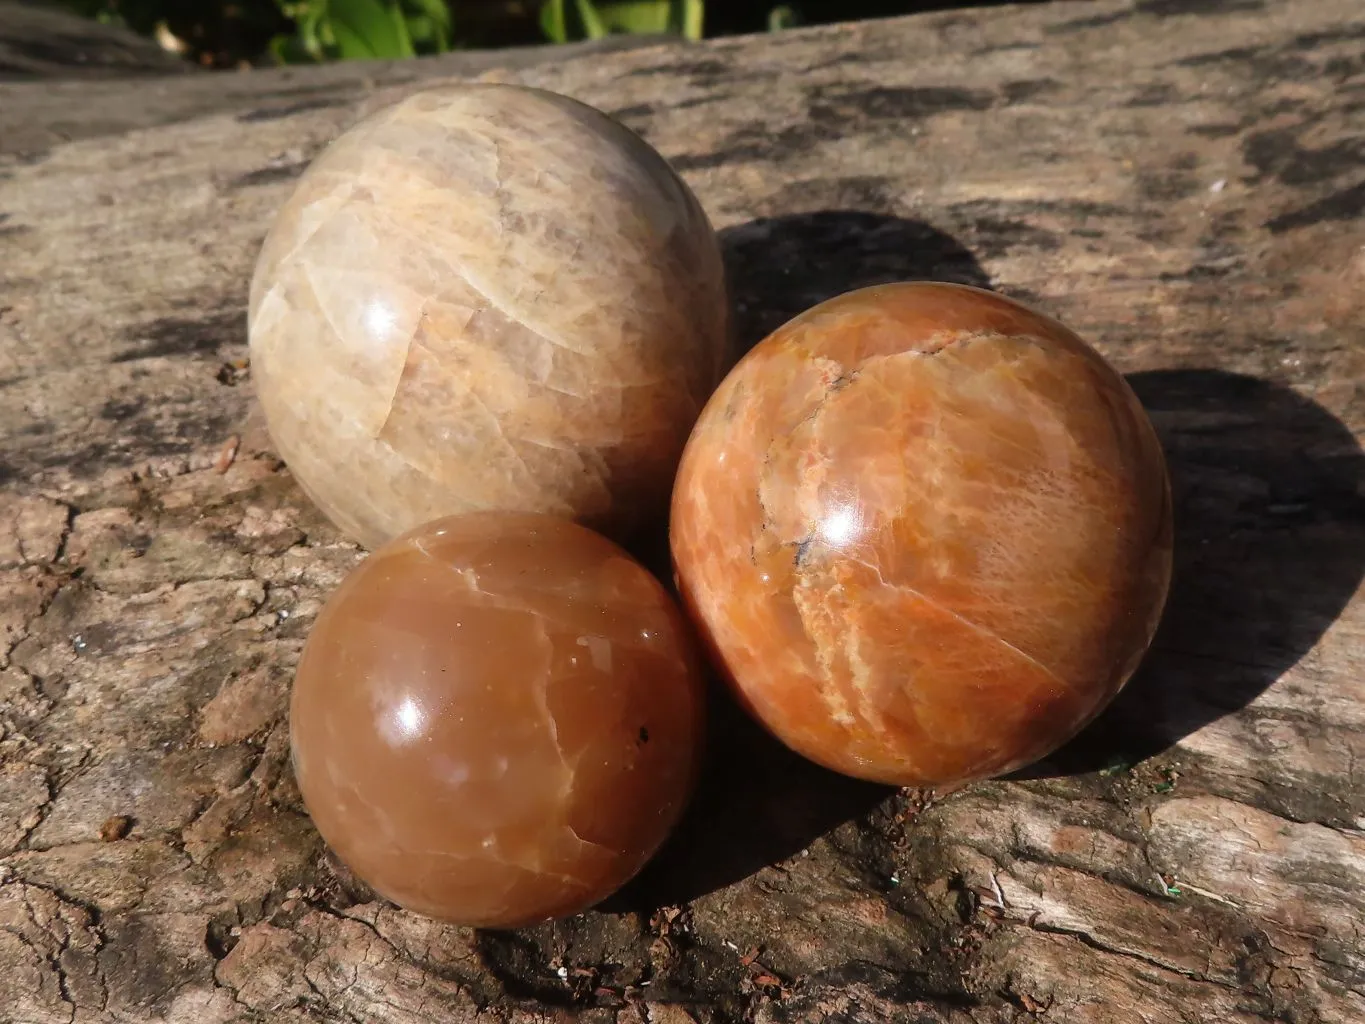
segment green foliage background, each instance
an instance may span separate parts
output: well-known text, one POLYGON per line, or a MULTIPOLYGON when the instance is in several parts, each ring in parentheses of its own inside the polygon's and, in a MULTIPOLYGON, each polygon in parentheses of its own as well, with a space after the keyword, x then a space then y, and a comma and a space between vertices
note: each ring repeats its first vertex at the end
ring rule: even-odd
POLYGON ((783 4, 765 0, 597 0, 61 0, 67 6, 88 17, 125 26, 180 49, 206 66, 229 67, 245 64, 314 62, 341 59, 396 59, 463 48, 504 46, 598 38, 613 33, 669 33, 690 38, 750 31, 776 30, 800 24, 893 14, 945 5, 941 1, 897 2, 890 0, 808 0, 783 4))

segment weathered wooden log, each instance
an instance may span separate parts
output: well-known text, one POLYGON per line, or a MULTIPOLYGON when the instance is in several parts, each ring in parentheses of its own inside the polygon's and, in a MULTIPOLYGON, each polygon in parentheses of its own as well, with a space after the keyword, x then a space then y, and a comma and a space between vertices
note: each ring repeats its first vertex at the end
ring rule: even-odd
POLYGON ((38 0, 0 0, 0 81, 64 78, 87 82, 127 76, 184 75, 195 67, 161 48, 157 43, 121 28, 82 18, 63 8, 38 0))
POLYGON ((246 283, 266 225, 306 161, 359 114, 422 84, 428 65, 306 70, 183 80, 224 82, 218 96, 100 123, 80 106, 183 87, 180 80, 0 86, 5 141, 0 180, 0 1021, 733 1021, 1355 1021, 1365 1019, 1365 463, 1365 13, 1356 0, 1101 0, 956 13, 558 60, 484 74, 564 91, 615 113, 674 159, 722 229, 746 340, 824 296, 869 282, 916 276, 985 283, 1061 316, 1126 371, 1164 436, 1177 494, 1177 584, 1154 653, 1117 705, 1076 742, 1027 775, 946 794, 893 793, 844 781, 798 762, 720 704, 709 772, 689 821, 655 866, 603 911, 517 933, 475 932, 426 922, 373 899, 319 844, 290 778, 284 710, 291 669, 319 603, 360 556, 309 507, 252 416, 244 331, 246 283), (48 129, 64 116, 71 142, 48 129))

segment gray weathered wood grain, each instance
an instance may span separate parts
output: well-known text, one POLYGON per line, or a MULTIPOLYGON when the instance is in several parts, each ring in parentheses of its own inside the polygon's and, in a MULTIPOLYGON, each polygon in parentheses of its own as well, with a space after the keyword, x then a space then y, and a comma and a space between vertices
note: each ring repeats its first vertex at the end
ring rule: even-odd
POLYGON ((670 1021, 1352 1021, 1365 1019, 1365 378, 1365 15, 1357 0, 1102 0, 924 16, 749 39, 582 56, 484 74, 565 91, 618 114, 676 161, 722 229, 747 340, 828 294, 881 279, 928 276, 990 284, 1066 319, 1129 375, 1165 439, 1177 490, 1178 578, 1156 650, 1117 705, 1078 741, 1024 777, 974 786, 952 795, 895 794, 833 778, 783 753, 721 705, 710 772, 680 837, 630 890, 599 913, 515 934, 479 933, 427 923, 376 901, 320 848, 290 779, 283 712, 291 667, 321 600, 360 556, 312 512, 252 417, 243 325, 247 277, 270 217, 309 158, 360 114, 429 79, 326 87, 338 71, 295 72, 296 99, 243 92, 64 141, 41 137, 50 102, 6 86, 3 116, 38 140, 0 158, 0 1021, 670 1021))
MULTIPOLYGON (((37 0, 0 0, 0 82, 61 78, 88 82, 125 76, 182 75, 194 70, 194 66, 163 50, 157 43, 125 29, 82 18, 54 3, 37 0)), ((8 125, 2 114, 0 125, 8 125)))

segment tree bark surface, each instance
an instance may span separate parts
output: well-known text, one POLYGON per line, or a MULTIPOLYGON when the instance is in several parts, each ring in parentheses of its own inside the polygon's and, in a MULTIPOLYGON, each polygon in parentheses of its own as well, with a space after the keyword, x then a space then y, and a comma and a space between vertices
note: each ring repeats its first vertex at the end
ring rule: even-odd
POLYGON ((1365 596, 1365 11, 1356 0, 1101 0, 927 15, 754 37, 469 67, 438 63, 0 86, 0 1022, 669 1022, 1353 1022, 1365 1020, 1365 596), (709 768, 691 815, 655 865, 603 910, 515 933, 475 932, 422 920, 378 900, 329 856, 307 819, 289 770, 285 712, 291 671, 321 601, 362 556, 315 513, 275 455, 252 407, 243 310, 254 256, 270 220, 308 160, 358 116, 450 71, 562 90, 615 114, 674 159, 721 229, 746 342, 817 300, 869 282, 927 277, 987 284, 1064 319, 1127 373, 1162 434, 1174 476, 1177 580, 1152 656, 1115 705, 1078 740, 1027 774, 945 794, 892 792, 835 778, 788 755, 718 700, 709 768))

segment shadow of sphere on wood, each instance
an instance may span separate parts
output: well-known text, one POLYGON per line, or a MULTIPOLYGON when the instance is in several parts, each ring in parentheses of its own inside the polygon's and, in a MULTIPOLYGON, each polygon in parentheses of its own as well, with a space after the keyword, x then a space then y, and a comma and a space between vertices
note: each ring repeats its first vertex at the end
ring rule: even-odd
POLYGON ((831 772, 789 750, 744 713, 718 684, 711 695, 707 754, 698 789, 687 813, 666 845, 633 882, 601 905, 600 910, 649 913, 658 908, 683 904, 742 880, 767 866, 796 855, 816 839, 845 822, 868 813, 897 790, 890 787, 863 782, 831 772))
POLYGON ((739 353, 744 353, 778 327, 810 307, 848 291, 878 284, 914 280, 950 282, 990 288, 989 278, 972 254, 951 236, 923 222, 862 211, 830 210, 754 220, 719 232, 729 278, 739 353))
MULTIPOLYGON (((735 705, 723 685, 713 686, 706 761, 697 795, 672 839, 634 882, 602 906, 602 910, 648 910, 686 902, 740 880, 773 863, 789 858, 838 825, 867 813, 896 790, 847 778, 823 769, 787 749, 735 705)), ((744 352, 774 329, 811 306, 845 292, 870 285, 908 280, 938 280, 989 287, 988 277, 970 253, 952 237, 922 222, 867 212, 831 210, 756 220, 720 232, 737 316, 736 337, 744 352)), ((656 572, 666 565, 666 554, 646 547, 636 550, 656 572)))
POLYGON ((1161 435, 1172 478, 1175 524, 1175 562, 1172 586, 1163 621, 1147 659, 1117 700, 1071 744, 1016 778, 1089 772, 1119 760, 1132 764, 1163 751, 1199 729, 1246 706, 1305 656, 1341 613, 1365 576, 1365 454, 1348 428, 1321 405, 1280 384, 1215 369, 1186 369, 1137 373, 1128 378, 1161 435))

